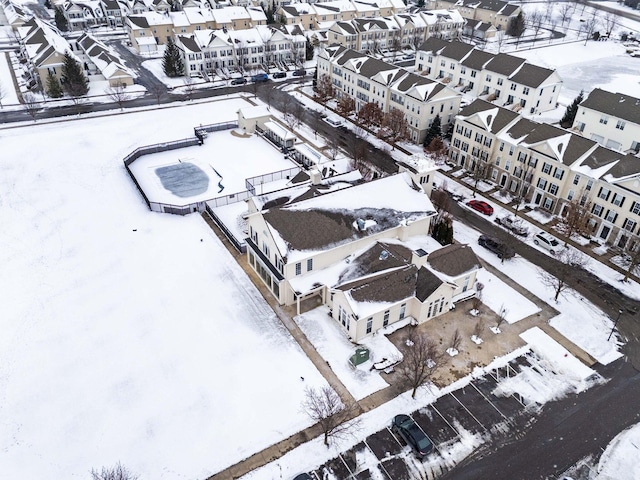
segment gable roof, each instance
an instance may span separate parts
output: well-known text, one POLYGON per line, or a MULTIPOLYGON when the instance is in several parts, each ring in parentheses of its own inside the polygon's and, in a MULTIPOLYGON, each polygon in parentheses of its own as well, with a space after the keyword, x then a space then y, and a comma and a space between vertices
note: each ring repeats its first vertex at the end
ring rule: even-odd
POLYGON ((481 267, 480 262, 470 246, 465 244, 452 244, 444 247, 433 252, 428 255, 427 260, 428 265, 434 270, 450 277, 458 277, 466 273, 481 267))
MULTIPOLYGON (((462 109, 457 117, 461 118, 468 121, 471 117, 476 116, 482 124, 479 126, 492 133, 497 133, 520 117, 518 113, 498 106, 486 101, 477 98, 474 102, 462 109)), ((477 122, 470 122, 477 126, 477 122)))
POLYGON ((634 97, 619 93, 613 93, 597 88, 596 88, 581 102, 580 106, 586 108, 599 112, 605 113, 610 115, 636 124, 640 124, 640 98, 634 97))

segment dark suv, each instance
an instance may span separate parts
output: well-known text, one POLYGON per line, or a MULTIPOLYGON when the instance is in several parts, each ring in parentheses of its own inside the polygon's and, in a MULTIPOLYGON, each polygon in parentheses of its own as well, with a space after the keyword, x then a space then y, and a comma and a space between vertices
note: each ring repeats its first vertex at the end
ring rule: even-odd
POLYGON ((418 457, 423 458, 433 450, 433 444, 427 436, 414 421, 407 415, 401 415, 394 416, 392 427, 393 431, 399 434, 407 443, 413 447, 418 457))
POLYGON ((481 235, 478 239, 478 244, 486 248, 496 254, 499 258, 503 259, 507 259, 511 258, 515 255, 515 251, 510 247, 503 242, 493 237, 485 235, 481 235))

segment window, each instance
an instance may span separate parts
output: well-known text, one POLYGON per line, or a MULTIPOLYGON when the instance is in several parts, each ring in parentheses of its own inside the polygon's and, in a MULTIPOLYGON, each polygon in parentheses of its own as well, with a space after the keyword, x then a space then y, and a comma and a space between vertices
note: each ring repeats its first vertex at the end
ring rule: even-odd
POLYGON ((301 263, 299 262, 295 264, 295 275, 300 275, 301 273, 301 263))
POLYGON ((615 128, 620 130, 624 130, 624 128, 626 124, 624 121, 620 120, 618 120, 615 128))
POLYGON ((510 90, 515 91, 517 87, 518 86, 514 83, 512 83, 510 87, 510 90))
POLYGON ((622 207, 623 203, 624 203, 625 197, 617 193, 615 193, 613 198, 612 201, 613 204, 617 206, 622 207))
POLYGON ((371 333, 372 329, 372 324, 373 320, 374 319, 371 318, 367 319, 366 328, 366 332, 367 334, 371 333))
POLYGON ((487 74, 486 76, 486 80, 487 82, 491 82, 492 78, 491 75, 487 74))
POLYGON ((623 229, 624 229, 632 233, 634 232, 636 224, 636 222, 628 218, 626 218, 623 224, 623 229))
POLYGON ((558 185, 551 183, 548 190, 551 195, 556 195, 558 191, 558 185))
POLYGON ((265 242, 263 242, 263 244, 262 248, 263 252, 268 259, 270 256, 270 250, 268 244, 265 242))
POLYGON ((509 171, 511 163, 509 160, 507 162, 506 160, 505 169, 507 171, 509 171))
POLYGON ((564 170, 556 167, 553 177, 559 180, 562 180, 564 174, 564 170))
POLYGON ((592 208, 592 214, 599 217, 602 215, 603 211, 603 207, 597 204, 594 204, 592 208))
POLYGON ((461 67, 460 71, 461 73, 462 74, 466 74, 466 67, 462 66, 461 67))
POLYGON ((604 116, 601 116, 599 120, 599 123, 606 125, 608 122, 608 117, 604 116))
POLYGON ((537 187, 544 190, 547 184, 547 180, 543 179, 544 178, 539 178, 537 185, 537 187))
POLYGON ((542 172, 546 174, 550 174, 551 173, 552 165, 545 162, 542 167, 542 172))
POLYGON ((406 303, 403 303, 401 306, 399 316, 399 320, 401 320, 405 317, 406 307, 406 303))
POLYGON ((504 150, 504 146, 505 146, 504 142, 501 142, 499 148, 500 151, 503 151, 504 150))
POLYGON ((550 198, 545 198, 543 205, 543 208, 547 210, 551 210, 553 206, 553 200, 550 198))
POLYGON ((523 87, 523 93, 524 95, 528 95, 530 90, 529 87, 523 87))
POLYGON ((347 313, 340 304, 339 306, 339 320, 346 329, 349 330, 350 328, 350 321, 347 313))
POLYGON ((607 200, 608 200, 610 195, 611 191, 603 187, 601 187, 599 191, 597 196, 602 199, 607 200))
POLYGON ((569 190, 569 191, 567 195, 567 199, 570 201, 572 201, 574 197, 575 193, 573 190, 569 190))
POLYGON ((573 184, 576 185, 578 185, 580 179, 580 175, 576 174, 573 180, 573 184))
POLYGON ((527 157, 526 153, 520 152, 519 151, 518 157, 518 161, 524 163, 526 161, 527 157))
POLYGON ((472 71, 471 73, 471 77, 474 78, 475 78, 477 73, 476 71, 472 71))
POLYGON ((307 271, 312 271, 313 269, 313 260, 314 259, 310 258, 308 259, 307 260, 307 271))
POLYGON ((512 156, 514 154, 515 150, 515 146, 510 146, 509 151, 509 155, 512 156))
POLYGON ((608 222, 614 223, 616 221, 618 214, 613 210, 607 210, 606 217, 605 215, 605 220, 608 222))
POLYGON ((389 321, 390 311, 388 310, 384 312, 383 323, 383 327, 387 326, 389 321))
POLYGON ((502 84, 503 86, 503 80, 502 78, 498 78, 497 81, 497 85, 501 86, 502 84))
POLYGON ((634 201, 630 209, 631 212, 637 215, 640 215, 640 202, 636 202, 634 201))
POLYGON ((585 187, 585 190, 590 191, 592 188, 593 184, 593 180, 591 179, 589 179, 585 187))

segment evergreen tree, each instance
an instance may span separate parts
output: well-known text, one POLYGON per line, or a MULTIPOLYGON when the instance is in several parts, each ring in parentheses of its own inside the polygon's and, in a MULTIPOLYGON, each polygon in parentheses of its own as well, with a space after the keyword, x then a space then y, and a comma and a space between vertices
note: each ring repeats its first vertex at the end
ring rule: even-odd
POLYGON ((425 148, 429 146, 434 138, 442 136, 441 121, 439 115, 437 115, 433 120, 431 125, 428 130, 425 137, 424 144, 425 148))
POLYGON ((57 28, 61 31, 68 31, 68 22, 61 8, 56 6, 54 10, 55 11, 54 20, 57 28))
POLYGON ((579 94, 569 106, 567 106, 566 110, 559 124, 564 128, 570 128, 572 125, 576 116, 578 110, 578 106, 583 100, 584 96, 582 90, 579 94))
POLYGON ((44 3, 45 8, 51 9, 52 7, 50 0, 45 0, 44 3))
POLYGON ((163 60, 163 69, 165 74, 169 77, 177 77, 183 75, 184 71, 184 66, 180 51, 174 42, 172 38, 169 38, 165 49, 163 60))
POLYGON ((525 23, 525 19, 523 14, 521 11, 516 18, 512 18, 510 22, 507 29, 507 34, 513 37, 520 37, 524 32, 526 27, 525 23))
POLYGON ((306 61, 313 60, 314 52, 314 48, 309 38, 308 37, 306 41, 305 53, 305 57, 306 61))
POLYGON ((63 96, 63 91, 60 83, 57 77, 49 71, 46 81, 46 92, 50 97, 55 98, 59 98, 63 96))
POLYGON ((87 94, 89 90, 88 81, 84 74, 80 65, 71 55, 69 52, 66 51, 62 68, 62 74, 61 81, 63 90, 72 97, 77 98, 87 94))

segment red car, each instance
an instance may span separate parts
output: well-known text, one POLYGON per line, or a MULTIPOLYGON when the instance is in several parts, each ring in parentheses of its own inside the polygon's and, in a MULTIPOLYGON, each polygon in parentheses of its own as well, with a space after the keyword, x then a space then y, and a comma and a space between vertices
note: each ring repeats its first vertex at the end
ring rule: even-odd
POLYGON ((467 204, 470 208, 474 209, 486 215, 492 215, 494 210, 492 206, 487 203, 488 202, 477 200, 470 200, 467 204))

